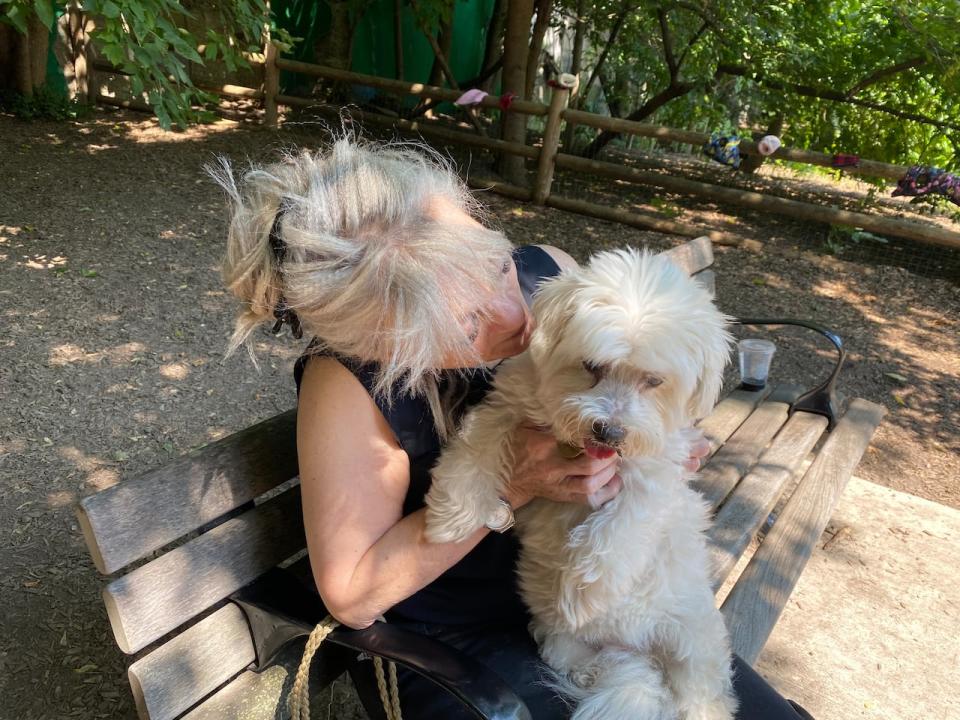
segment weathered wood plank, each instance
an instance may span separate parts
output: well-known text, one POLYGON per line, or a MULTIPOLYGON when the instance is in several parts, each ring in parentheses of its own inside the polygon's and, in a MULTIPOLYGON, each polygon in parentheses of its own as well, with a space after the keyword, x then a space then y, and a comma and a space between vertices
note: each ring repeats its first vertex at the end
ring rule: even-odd
POLYGON ((718 588, 732 569, 754 535, 769 515, 788 481, 795 474, 826 428, 828 422, 825 417, 804 412, 798 412, 793 414, 752 469, 743 479, 717 515, 708 532, 713 571, 712 582, 714 589, 718 588))
POLYGON ((286 720, 290 717, 287 705, 287 700, 303 650, 304 641, 296 641, 281 653, 277 662, 261 672, 249 670, 243 672, 234 680, 181 718, 183 720, 286 720))
POLYGON ((305 546, 299 485, 245 513, 224 523, 107 585, 103 594, 105 603, 117 643, 125 653, 133 653, 184 623, 287 558, 305 546))
POLYGON ((693 275, 712 265, 714 260, 712 243, 708 236, 701 236, 669 249, 663 253, 669 257, 689 274, 693 275))
POLYGON ((692 485, 703 494, 712 509, 716 509, 758 459, 761 453, 787 420, 789 408, 787 403, 764 401, 731 436, 700 472, 692 485))
POLYGON ((832 513, 837 501, 866 449, 885 412, 884 407, 858 399, 851 402, 849 409, 828 437, 796 489, 737 582, 721 608, 729 627, 734 651, 750 664, 755 661, 779 617, 832 513))
POLYGON ((103 574, 112 573, 236 508, 296 475, 298 471, 295 433, 296 411, 292 410, 257 424, 173 461, 155 470, 82 499, 77 510, 77 515, 94 563, 103 574))
POLYGON ((771 391, 768 387, 760 391, 735 390, 714 407, 712 413, 698 423, 698 427, 704 434, 710 445, 710 452, 707 457, 707 462, 750 415, 756 407, 771 391))
POLYGON ((157 720, 173 720, 254 662, 255 654, 249 626, 241 609, 233 603, 229 603, 149 654, 138 660, 128 668, 128 675, 139 715, 142 719, 157 720))

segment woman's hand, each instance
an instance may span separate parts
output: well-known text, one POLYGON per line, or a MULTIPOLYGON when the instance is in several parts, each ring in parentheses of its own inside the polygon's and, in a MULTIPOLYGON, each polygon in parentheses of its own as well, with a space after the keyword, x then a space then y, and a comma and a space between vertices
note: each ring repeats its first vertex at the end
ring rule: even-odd
POLYGON ((617 473, 619 456, 615 455, 602 459, 595 459, 586 454, 570 459, 564 458, 560 453, 556 438, 549 432, 531 427, 521 426, 514 437, 513 450, 515 461, 513 473, 506 490, 506 498, 515 510, 536 497, 542 497, 561 502, 574 502, 598 507, 612 499, 621 491, 622 483, 617 473))

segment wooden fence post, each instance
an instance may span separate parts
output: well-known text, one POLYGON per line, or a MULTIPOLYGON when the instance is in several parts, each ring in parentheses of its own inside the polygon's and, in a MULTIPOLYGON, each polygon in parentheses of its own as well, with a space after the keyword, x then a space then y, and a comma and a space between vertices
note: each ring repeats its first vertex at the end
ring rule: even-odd
POLYGON ((578 81, 576 76, 565 73, 559 76, 557 82, 553 86, 551 101, 548 111, 538 163, 537 173, 532 196, 533 202, 542 206, 549 196, 555 168, 555 159, 558 151, 563 111, 566 109, 571 93, 576 88, 578 81))
POLYGON ((278 127, 278 119, 277 96, 279 92, 279 69, 276 62, 277 58, 277 47, 272 41, 268 41, 265 48, 264 81, 264 97, 265 123, 267 127, 274 128, 278 127))

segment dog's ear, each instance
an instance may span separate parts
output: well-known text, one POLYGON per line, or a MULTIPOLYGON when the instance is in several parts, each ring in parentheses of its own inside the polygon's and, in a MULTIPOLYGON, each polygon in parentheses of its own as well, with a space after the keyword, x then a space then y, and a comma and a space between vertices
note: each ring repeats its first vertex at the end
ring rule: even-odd
POLYGON ((694 420, 702 418, 710 413, 717 401, 722 385, 724 368, 729 360, 731 344, 734 340, 726 328, 730 319, 716 311, 716 320, 708 323, 710 329, 702 335, 703 362, 697 383, 688 403, 689 417, 694 420))
POLYGON ((552 352, 555 347, 562 341, 565 327, 575 313, 578 305, 578 292, 579 282, 572 273, 564 272, 542 282, 535 295, 532 310, 537 324, 531 339, 530 350, 535 358, 538 354, 544 357, 552 352))

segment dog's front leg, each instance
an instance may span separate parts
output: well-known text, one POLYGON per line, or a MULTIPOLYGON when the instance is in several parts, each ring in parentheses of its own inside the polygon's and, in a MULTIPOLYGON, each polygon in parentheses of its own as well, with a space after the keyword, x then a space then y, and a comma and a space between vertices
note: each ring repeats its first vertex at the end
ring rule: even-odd
POLYGON ((673 659, 668 664, 668 681, 674 693, 682 720, 730 720, 736 711, 737 702, 732 689, 731 664, 728 635, 721 615, 710 598, 705 598, 701 613, 695 615, 689 614, 675 618, 676 624, 668 634, 673 636, 677 644, 672 650, 673 659))
POLYGON ((558 607, 571 632, 576 633, 587 624, 622 600, 629 591, 633 580, 631 572, 632 565, 620 558, 620 554, 634 551, 630 547, 616 542, 618 525, 617 506, 622 500, 618 497, 599 510, 595 511, 570 532, 564 552, 564 569, 561 574, 559 586, 558 607))
POLYGON ((426 536, 429 541, 439 543, 461 541, 487 524, 497 511, 509 466, 509 443, 517 422, 505 407, 493 404, 479 407, 468 416, 460 434, 450 442, 432 472, 432 483, 426 498, 426 536))

